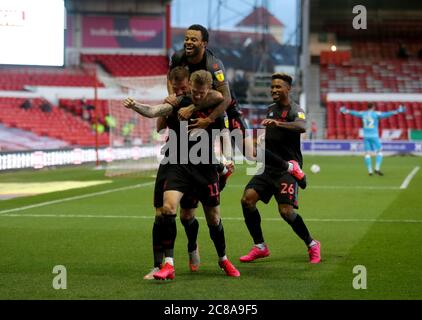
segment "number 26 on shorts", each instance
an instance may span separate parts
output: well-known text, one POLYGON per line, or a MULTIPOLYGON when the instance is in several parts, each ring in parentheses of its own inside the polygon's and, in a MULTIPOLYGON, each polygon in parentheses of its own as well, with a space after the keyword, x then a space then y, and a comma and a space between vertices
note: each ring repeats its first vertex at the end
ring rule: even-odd
POLYGON ((294 195, 294 184, 281 183, 281 189, 280 193, 283 194, 287 194, 287 193, 292 195, 293 193, 294 195))

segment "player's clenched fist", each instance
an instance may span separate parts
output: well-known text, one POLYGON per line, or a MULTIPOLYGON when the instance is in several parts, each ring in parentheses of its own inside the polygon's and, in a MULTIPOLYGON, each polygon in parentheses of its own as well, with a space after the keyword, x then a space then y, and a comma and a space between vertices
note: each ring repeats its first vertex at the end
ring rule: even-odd
POLYGON ((123 106, 129 109, 133 109, 131 108, 135 107, 136 103, 134 99, 130 98, 126 98, 123 102, 123 106))

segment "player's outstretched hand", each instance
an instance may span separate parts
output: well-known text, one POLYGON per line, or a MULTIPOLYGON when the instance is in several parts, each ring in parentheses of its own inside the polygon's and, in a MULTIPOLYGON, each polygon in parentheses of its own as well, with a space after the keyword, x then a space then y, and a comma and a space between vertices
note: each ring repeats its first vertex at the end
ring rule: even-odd
POLYGON ((399 114, 400 113, 402 113, 406 112, 406 108, 404 106, 400 105, 398 109, 399 114))
POLYGON ((339 109, 341 113, 346 114, 348 113, 348 109, 347 111, 346 107, 342 107, 339 109))
POLYGON ((213 122, 208 118, 198 118, 196 119, 192 119, 190 125, 188 125, 188 131, 195 129, 205 129, 213 122))
POLYGON ((134 100, 131 98, 126 98, 123 102, 123 106, 129 109, 132 109, 136 104, 135 100, 134 100))
POLYGON ((273 119, 265 119, 261 122, 261 126, 262 125, 266 127, 276 127, 277 125, 277 121, 273 119))

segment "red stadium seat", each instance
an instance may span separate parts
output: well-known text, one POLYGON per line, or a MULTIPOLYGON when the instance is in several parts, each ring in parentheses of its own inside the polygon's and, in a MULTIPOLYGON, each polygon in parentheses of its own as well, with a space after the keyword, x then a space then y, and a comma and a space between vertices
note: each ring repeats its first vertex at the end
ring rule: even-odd
POLYGON ((168 71, 168 58, 165 56, 137 55, 105 54, 97 54, 95 55, 81 54, 81 61, 86 62, 94 62, 99 64, 109 73, 116 77, 152 76, 159 75, 165 75, 168 71))
MULTIPOLYGON (((39 107, 42 101, 38 98, 33 100, 33 105, 31 109, 27 110, 21 110, 20 105, 24 102, 25 98, 18 98, 0 97, 0 116, 1 122, 7 126, 31 131, 38 135, 47 136, 64 140, 72 144, 76 143, 75 132, 86 140, 83 145, 88 146, 95 146, 95 141, 94 136, 89 125, 83 121, 80 117, 74 116, 64 109, 53 106, 52 113, 44 113, 39 107)), ((109 145, 107 133, 102 133, 100 141, 100 145, 105 146, 109 145)))
MULTIPOLYGON (((85 70, 77 68, 67 69, 57 69, 45 68, 41 69, 25 67, 17 67, 11 68, 0 68, 0 90, 23 90, 25 86, 65 86, 88 87, 93 87, 95 83, 95 77, 85 70)), ((97 84, 101 87, 104 86, 101 82, 97 84)))

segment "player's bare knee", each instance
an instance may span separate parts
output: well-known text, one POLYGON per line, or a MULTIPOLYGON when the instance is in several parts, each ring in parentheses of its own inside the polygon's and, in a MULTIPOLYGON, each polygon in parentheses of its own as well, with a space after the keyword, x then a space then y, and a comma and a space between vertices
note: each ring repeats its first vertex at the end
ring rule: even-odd
POLYGON ((248 195, 244 195, 241 200, 241 204, 243 208, 250 210, 251 210, 255 209, 256 205, 256 201, 252 198, 247 196, 248 195))
POLYGON ((287 221, 290 221, 293 215, 294 215, 294 211, 292 207, 290 206, 286 206, 280 205, 279 208, 279 212, 283 219, 287 221))
POLYGON ((215 217, 208 219, 207 220, 207 224, 210 226, 218 226, 220 221, 220 219, 215 217))
POLYGON ((220 220, 220 214, 219 210, 215 209, 208 208, 204 209, 206 217, 207 224, 210 225, 215 226, 219 224, 220 220))
POLYGON ((170 216, 174 215, 175 217, 176 213, 176 208, 168 204, 164 204, 162 208, 162 212, 161 210, 162 215, 166 215, 170 216))
POLYGON ((206 221, 207 219, 207 224, 210 226, 218 226, 220 222, 220 215, 218 214, 215 214, 207 216, 206 221))
POLYGON ((190 220, 194 218, 195 217, 195 213, 194 210, 191 210, 184 209, 180 210, 180 219, 183 220, 190 220))
POLYGON ((204 206, 204 211, 207 224, 210 225, 215 225, 215 223, 219 218, 219 213, 208 209, 207 211, 204 206))

